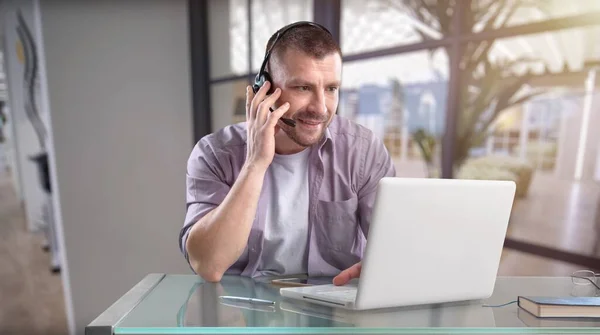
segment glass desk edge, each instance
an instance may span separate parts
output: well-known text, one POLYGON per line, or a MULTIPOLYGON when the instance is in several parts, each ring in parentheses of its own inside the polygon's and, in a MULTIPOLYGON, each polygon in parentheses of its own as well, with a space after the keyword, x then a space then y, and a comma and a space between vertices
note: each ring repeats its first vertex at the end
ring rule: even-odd
POLYGON ((112 335, 120 322, 143 301, 148 294, 167 276, 165 273, 151 273, 146 276, 132 288, 115 302, 94 320, 85 327, 85 335, 112 335))
POLYGON ((317 327, 305 327, 301 328, 285 327, 255 327, 251 328, 239 327, 187 327, 183 328, 179 327, 123 327, 115 329, 114 335, 129 334, 143 335, 152 334, 483 334, 596 334, 600 333, 598 328, 521 328, 517 327, 507 328, 442 328, 364 328, 342 327, 335 328, 317 327))

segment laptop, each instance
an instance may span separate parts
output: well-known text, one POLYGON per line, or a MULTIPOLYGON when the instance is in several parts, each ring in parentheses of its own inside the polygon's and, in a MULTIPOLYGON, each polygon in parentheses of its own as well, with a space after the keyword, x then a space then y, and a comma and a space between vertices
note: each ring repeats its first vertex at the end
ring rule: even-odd
POLYGON ((492 296, 516 189, 515 183, 511 181, 405 178, 386 177, 380 180, 376 193, 372 219, 362 265, 361 277, 343 286, 336 286, 332 284, 279 289, 282 296, 328 306, 354 310, 361 310, 485 299, 492 296))

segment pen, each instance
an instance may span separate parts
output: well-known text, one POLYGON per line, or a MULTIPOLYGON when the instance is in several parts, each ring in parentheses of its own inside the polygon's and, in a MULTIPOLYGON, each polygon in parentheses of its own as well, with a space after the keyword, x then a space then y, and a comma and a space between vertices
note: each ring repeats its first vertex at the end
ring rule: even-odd
POLYGON ((235 302, 241 302, 257 304, 264 305, 273 305, 276 303, 273 301, 260 299, 243 297, 229 296, 220 296, 221 299, 227 300, 235 302))

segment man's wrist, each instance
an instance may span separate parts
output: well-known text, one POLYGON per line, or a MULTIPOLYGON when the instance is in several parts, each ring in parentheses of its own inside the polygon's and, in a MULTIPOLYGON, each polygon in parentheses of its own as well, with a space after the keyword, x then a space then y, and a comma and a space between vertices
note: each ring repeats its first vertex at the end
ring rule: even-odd
POLYGON ((241 173, 242 174, 246 176, 257 176, 262 177, 266 174, 267 168, 255 163, 249 162, 244 163, 241 173))

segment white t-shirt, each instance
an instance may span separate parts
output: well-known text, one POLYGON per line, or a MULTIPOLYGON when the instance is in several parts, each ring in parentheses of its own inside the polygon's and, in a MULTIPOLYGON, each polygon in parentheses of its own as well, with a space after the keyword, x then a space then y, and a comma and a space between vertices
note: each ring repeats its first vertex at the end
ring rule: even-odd
POLYGON ((259 271, 264 275, 299 274, 307 273, 308 214, 309 200, 308 163, 310 147, 301 152, 289 155, 280 155, 276 154, 265 176, 269 180, 270 194, 269 205, 266 211, 266 223, 264 232, 263 259, 262 263, 259 267, 259 271))

